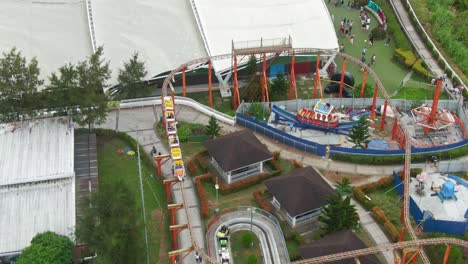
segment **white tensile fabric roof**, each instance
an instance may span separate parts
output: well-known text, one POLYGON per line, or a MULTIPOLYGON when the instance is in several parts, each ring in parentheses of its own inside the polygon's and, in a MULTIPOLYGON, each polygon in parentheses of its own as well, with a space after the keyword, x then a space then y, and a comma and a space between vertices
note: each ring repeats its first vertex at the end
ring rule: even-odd
MULTIPOLYGON (((134 51, 140 53, 140 58, 146 62, 149 78, 162 72, 168 71, 188 61, 209 55, 219 55, 231 52, 231 41, 256 41, 262 39, 292 38, 292 45, 296 48, 307 48, 338 49, 338 43, 329 14, 323 0, 167 0, 150 1, 145 0, 1 0, 0 5, 0 52, 5 52, 15 46, 29 59, 34 56, 38 59, 41 70, 41 77, 47 81, 47 77, 59 67, 68 62, 74 63, 83 60, 93 53, 90 28, 94 28, 96 46, 104 45, 104 57, 110 61, 112 73, 111 84, 115 84, 118 70, 134 51), (91 17, 94 23, 89 23, 86 3, 90 3, 91 17)), ((220 71, 230 67, 230 60, 214 62, 215 70, 220 71)))
MULTIPOLYGON (((338 50, 338 42, 328 10, 323 0, 246 0, 242 1, 232 0, 193 0, 196 4, 199 18, 211 55, 230 53, 232 49, 232 42, 255 41, 270 39, 286 38, 291 37, 293 48, 315 48, 333 50, 338 50)), ((231 60, 213 62, 217 72, 231 67, 231 60)))
POLYGON ((0 206, 2 210, 0 214, 0 225, 1 229, 0 242, 0 255, 7 255, 20 251, 29 245, 30 241, 37 233, 51 231, 72 237, 75 226, 75 199, 74 154, 74 129, 68 118, 58 117, 22 122, 0 124, 0 206))
POLYGON ((29 59, 36 57, 38 61, 41 72, 41 77, 46 81, 51 72, 55 72, 58 68, 68 62, 75 63, 84 59, 92 53, 88 24, 86 17, 86 10, 84 1, 70 0, 26 0, 22 1, 14 0, 0 0, 0 53, 7 52, 15 46, 23 55, 29 59))

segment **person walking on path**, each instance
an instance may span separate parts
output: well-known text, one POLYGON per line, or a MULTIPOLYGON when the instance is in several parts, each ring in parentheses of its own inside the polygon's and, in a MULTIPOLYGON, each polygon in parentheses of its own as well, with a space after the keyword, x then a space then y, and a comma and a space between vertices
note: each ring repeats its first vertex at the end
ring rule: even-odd
POLYGON ((375 64, 376 60, 376 56, 374 53, 371 58, 371 64, 375 64))
POLYGON ((350 39, 349 39, 352 46, 354 43, 354 35, 350 35, 350 39))
POLYGON ((343 53, 345 52, 345 48, 344 44, 341 44, 340 47, 340 52, 343 53))
POLYGON ((365 56, 367 52, 367 48, 365 46, 362 51, 362 56, 365 56))

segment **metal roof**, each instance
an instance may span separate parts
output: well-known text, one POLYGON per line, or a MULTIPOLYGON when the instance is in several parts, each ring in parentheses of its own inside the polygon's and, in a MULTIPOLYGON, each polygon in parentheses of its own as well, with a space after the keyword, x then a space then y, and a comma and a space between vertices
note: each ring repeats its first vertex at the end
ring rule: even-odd
POLYGON ((0 234, 0 255, 8 255, 17 253, 29 245, 32 238, 38 233, 49 231, 72 237, 75 229, 75 196, 73 126, 68 118, 58 117, 21 122, 0 124, 0 234))

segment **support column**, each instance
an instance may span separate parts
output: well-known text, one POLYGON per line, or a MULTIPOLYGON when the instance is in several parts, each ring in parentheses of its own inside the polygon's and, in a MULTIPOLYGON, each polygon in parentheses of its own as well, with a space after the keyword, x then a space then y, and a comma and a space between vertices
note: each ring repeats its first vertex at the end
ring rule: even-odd
POLYGON ((318 86, 320 82, 320 53, 317 53, 316 66, 315 76, 314 85, 313 98, 316 99, 318 86))
POLYGON ((387 100, 385 100, 384 104, 384 108, 383 110, 381 122, 380 129, 382 131, 384 131, 385 127, 385 123, 387 108, 387 100))
POLYGON ((398 129, 398 122, 395 118, 393 127, 392 131, 392 135, 391 139, 394 140, 396 139, 396 137, 398 129))
POLYGON ((233 88, 234 92, 233 103, 233 109, 236 110, 238 106, 239 103, 240 105, 240 99, 238 87, 238 83, 237 64, 237 57, 234 53, 234 65, 233 69, 234 73, 233 88))
POLYGON ((346 59, 343 59, 341 73, 340 85, 339 90, 339 95, 341 99, 343 95, 344 78, 346 67, 346 59))
POLYGON ((403 241, 404 241, 406 230, 406 229, 403 225, 402 227, 399 240, 400 242, 403 241))
POLYGON ((208 67, 208 81, 209 101, 209 105, 211 109, 213 107, 212 92, 212 64, 210 59, 208 67))
POLYGON ((364 98, 365 87, 366 85, 367 74, 367 70, 365 69, 363 74, 362 87, 361 85, 360 97, 363 98, 364 98))
POLYGON ((186 96, 186 66, 182 71, 182 94, 185 98, 186 96))
POLYGON ((266 70, 267 66, 266 61, 266 55, 264 52, 263 56, 262 73, 262 102, 268 101, 267 98, 267 79, 266 70))
POLYGON ((296 86, 295 75, 295 54, 293 51, 292 58, 290 73, 290 83, 289 96, 289 100, 292 100, 293 96, 293 92, 295 92, 295 95, 296 99, 298 98, 296 86))
POLYGON ((448 243, 447 245, 443 261, 443 264, 447 264, 448 262, 449 255, 450 253, 451 247, 448 243))
POLYGON ((371 111, 370 118, 374 119, 375 117, 375 113, 376 103, 378 92, 378 86, 376 83, 374 91, 373 100, 371 111))

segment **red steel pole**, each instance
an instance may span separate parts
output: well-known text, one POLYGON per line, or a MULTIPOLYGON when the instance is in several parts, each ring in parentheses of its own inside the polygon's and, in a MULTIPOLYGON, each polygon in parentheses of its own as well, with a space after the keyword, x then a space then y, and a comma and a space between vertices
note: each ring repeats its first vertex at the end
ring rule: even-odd
POLYGON ((183 96, 186 97, 186 67, 185 67, 182 72, 182 88, 183 96))
POLYGON ((432 107, 430 115, 431 119, 435 114, 438 106, 439 97, 442 84, 442 80, 440 79, 437 80, 436 89, 434 95, 432 107))
POLYGON ((317 53, 316 69, 315 76, 314 86, 313 97, 315 99, 317 95, 317 91, 320 80, 320 53, 317 53))
POLYGON ((443 261, 443 264, 447 264, 448 262, 449 255, 450 253, 451 247, 448 243, 447 245, 443 261))
POLYGON ((376 83, 374 91, 373 100, 371 111, 370 118, 375 118, 375 113, 376 103, 378 92, 378 86, 376 83))
POLYGON ((290 83, 289 96, 289 100, 292 100, 293 96, 293 92, 295 91, 296 100, 298 96, 297 95, 296 85, 295 76, 295 54, 293 51, 292 58, 290 73, 290 83))
POLYGON ((344 58, 342 64, 341 77, 339 91, 339 95, 341 99, 343 94, 344 78, 346 67, 346 61, 344 58))
POLYGON ((212 64, 210 59, 208 67, 208 81, 209 99, 209 105, 211 109, 213 107, 212 92, 212 64))
POLYGON ((238 105, 239 102, 240 104, 240 99, 238 88, 238 82, 237 65, 237 57, 238 56, 234 55, 234 84, 233 82, 234 90, 233 88, 234 92, 233 105, 234 110, 236 110, 238 105))
POLYGON ((395 140, 396 138, 398 126, 398 123, 396 119, 395 119, 392 131, 392 138, 390 139, 395 140))
POLYGON ((387 108, 387 100, 385 100, 384 104, 384 108, 383 110, 381 122, 380 129, 382 131, 384 131, 385 127, 385 123, 387 108))
POLYGON ((262 102, 265 102, 266 98, 266 87, 267 83, 266 68, 266 55, 264 52, 263 56, 262 73, 262 92, 262 102))
POLYGON ((363 98, 364 98, 365 87, 366 85, 367 74, 367 70, 364 70, 363 77, 363 79, 360 93, 360 97, 363 98))

